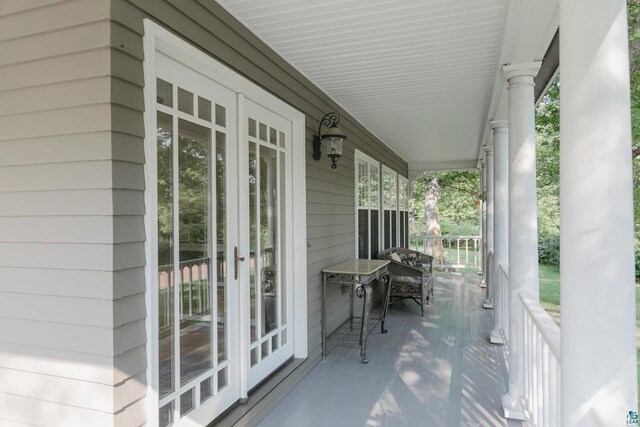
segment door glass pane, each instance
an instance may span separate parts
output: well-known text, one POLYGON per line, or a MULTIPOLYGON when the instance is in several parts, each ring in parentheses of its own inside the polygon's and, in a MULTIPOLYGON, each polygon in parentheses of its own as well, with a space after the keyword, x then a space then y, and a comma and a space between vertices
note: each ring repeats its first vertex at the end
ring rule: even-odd
POLYGON ((181 312, 180 333, 181 383, 183 384, 211 367, 211 357, 212 317, 209 308, 203 304, 203 295, 211 295, 211 283, 209 278, 211 230, 210 231, 211 214, 210 210, 211 180, 210 130, 206 128, 181 119, 179 125, 178 169, 179 193, 179 231, 180 287, 182 308, 181 312))
POLYGON ((173 422, 174 402, 169 402, 159 409, 159 427, 165 427, 173 422))
POLYGON ((219 371, 218 374, 218 391, 219 391, 227 385, 227 369, 225 366, 225 368, 219 371))
POLYGON ((173 107, 173 88, 172 84, 165 81, 161 79, 157 79, 156 84, 156 88, 157 90, 156 95, 156 99, 158 103, 169 107, 173 107))
POLYGON ((194 397, 194 389, 192 388, 186 392, 181 395, 180 400, 180 415, 183 416, 189 412, 193 409, 194 397))
MULTIPOLYGON (((281 238, 280 251, 280 268, 281 274, 279 275, 280 279, 281 311, 281 325, 285 325, 287 322, 287 310, 286 273, 286 231, 285 227, 280 227, 281 238)), ((282 218, 286 218, 286 170, 285 153, 280 152, 280 159, 279 168, 280 178, 279 180, 280 190, 279 196, 280 200, 280 214, 282 218)), ((281 141, 284 141, 284 133, 281 132, 281 141)))
POLYGON ((201 404, 203 402, 212 395, 212 381, 213 377, 209 377, 204 380, 200 383, 200 400, 201 404))
POLYGON ((193 93, 190 92, 179 87, 178 90, 178 109, 183 112, 189 114, 193 115, 193 93))
POLYGON ((227 357, 228 330, 227 319, 227 307, 226 300, 227 294, 226 290, 227 282, 226 231, 226 158, 226 134, 220 132, 216 132, 216 156, 215 161, 216 167, 215 171, 216 193, 216 212, 217 276, 217 347, 218 361, 224 361, 227 357))
POLYGON ((261 321, 262 337, 278 326, 277 312, 278 270, 277 259, 278 249, 277 245, 278 227, 278 199, 277 182, 278 178, 277 151, 266 147, 261 147, 260 152, 260 223, 261 283, 261 321))
POLYGON ((226 127, 226 108, 223 106, 216 104, 215 107, 215 121, 216 125, 223 127, 226 127))
POLYGON ((258 170, 257 169, 257 148, 255 143, 249 142, 249 229, 250 251, 249 267, 250 273, 250 330, 251 342, 255 342, 257 338, 256 323, 256 267, 257 235, 257 206, 256 206, 258 170))
POLYGON ((208 100, 204 98, 200 97, 198 97, 198 116, 199 118, 204 120, 211 121, 211 102, 208 100))
POLYGON ((173 235, 173 150, 172 131, 172 117, 166 114, 158 112, 157 117, 157 193, 158 215, 158 284, 159 366, 159 393, 161 398, 173 390, 173 362, 174 358, 173 351, 174 346, 173 331, 174 320, 173 289, 174 272, 173 265, 174 248, 173 235))
POLYGON ((269 130, 269 142, 272 144, 277 145, 277 130, 273 128, 270 127, 269 130))
POLYGON ((259 139, 266 142, 267 140, 267 125, 263 123, 259 123, 259 139))

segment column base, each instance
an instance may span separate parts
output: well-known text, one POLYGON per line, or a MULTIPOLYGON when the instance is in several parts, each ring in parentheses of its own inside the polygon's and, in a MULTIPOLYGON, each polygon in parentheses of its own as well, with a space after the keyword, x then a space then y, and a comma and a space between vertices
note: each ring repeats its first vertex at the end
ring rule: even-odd
POLYGON ((490 334, 490 342, 493 344, 504 344, 504 341, 500 330, 492 330, 490 334))
POLYGON ((524 412, 521 404, 518 398, 514 403, 513 399, 508 394, 502 395, 502 402, 504 414, 505 418, 524 421, 525 419, 524 412))
POLYGON ((488 309, 493 309, 494 307, 492 299, 488 298, 486 298, 483 302, 483 308, 488 309))

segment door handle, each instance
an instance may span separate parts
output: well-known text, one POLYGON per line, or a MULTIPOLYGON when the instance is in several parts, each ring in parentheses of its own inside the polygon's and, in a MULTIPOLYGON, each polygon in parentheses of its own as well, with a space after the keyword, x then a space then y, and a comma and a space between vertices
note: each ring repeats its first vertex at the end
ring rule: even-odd
POLYGON ((234 274, 235 280, 238 280, 238 261, 243 262, 245 261, 245 257, 239 257, 238 254, 238 250, 237 246, 235 247, 234 248, 234 274))

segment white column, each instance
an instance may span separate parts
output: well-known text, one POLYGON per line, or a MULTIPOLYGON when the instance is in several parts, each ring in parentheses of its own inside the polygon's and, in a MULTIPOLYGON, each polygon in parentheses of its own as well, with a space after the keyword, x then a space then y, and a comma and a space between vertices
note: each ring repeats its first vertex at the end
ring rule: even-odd
POLYGON ((562 0, 560 4, 561 47, 561 135, 560 158, 561 231, 562 419, 562 426, 601 426, 626 425, 629 412, 637 412, 636 340, 633 237, 633 202, 628 47, 626 5, 625 0, 596 1, 562 0))
MULTIPOLYGON (((507 267, 508 263, 508 174, 509 170, 508 147, 508 122, 504 120, 490 122, 493 133, 494 167, 493 217, 494 229, 493 245, 494 257, 493 267, 494 275, 494 283, 497 283, 498 266, 507 267)), ((500 289, 494 286, 494 325, 490 335, 490 341, 495 344, 503 344, 502 333, 507 334, 509 329, 503 330, 504 320, 508 314, 505 310, 508 306, 502 297, 507 289, 500 289)))
POLYGON ((486 250, 485 263, 486 269, 484 273, 484 277, 486 286, 486 294, 482 305, 486 309, 490 309, 494 308, 493 299, 494 293, 494 285, 495 281, 493 276, 494 270, 492 265, 493 261, 488 255, 493 252, 494 225, 493 221, 494 205, 494 163, 493 144, 491 141, 485 148, 486 169, 485 176, 486 198, 486 215, 485 219, 486 243, 486 250))
POLYGON ((540 63, 510 65, 503 68, 504 78, 508 81, 509 99, 508 115, 509 126, 509 317, 509 391, 502 399, 506 417, 516 419, 525 419, 519 400, 524 391, 523 348, 523 307, 519 298, 519 292, 526 292, 534 298, 539 298, 536 174, 536 156, 535 133, 534 78, 540 68, 540 63))
MULTIPOLYGON (((481 276, 480 286, 485 287, 485 261, 486 257, 485 246, 486 232, 484 218, 484 202, 480 199, 479 210, 480 232, 480 238, 478 251, 479 255, 479 273, 481 276)), ((479 194, 481 195, 484 191, 485 167, 485 163, 484 159, 480 159, 479 180, 479 194)))

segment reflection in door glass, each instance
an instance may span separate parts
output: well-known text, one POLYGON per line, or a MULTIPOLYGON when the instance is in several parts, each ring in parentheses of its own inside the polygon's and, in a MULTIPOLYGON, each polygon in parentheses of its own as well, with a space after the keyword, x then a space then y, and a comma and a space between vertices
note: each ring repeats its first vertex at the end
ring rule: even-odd
MULTIPOLYGON (((287 322, 287 307, 286 276, 285 272, 287 271, 286 262, 287 258, 285 250, 286 246, 286 231, 285 227, 281 227, 280 262, 280 284, 281 306, 281 325, 285 325, 287 322)), ((286 218, 286 185, 286 170, 285 153, 280 153, 279 171, 280 177, 279 181, 280 191, 279 195, 280 201, 280 212, 281 218, 286 218)))
POLYGON ((277 309, 278 287, 278 267, 277 263, 278 247, 277 243, 278 229, 278 195, 277 188, 278 178, 277 151, 263 146, 260 150, 260 232, 261 276, 261 330, 263 336, 278 327, 277 309))
POLYGON ((211 352, 212 321, 211 308, 207 295, 211 295, 211 281, 209 276, 211 231, 209 225, 211 221, 210 203, 211 181, 210 129, 197 125, 185 120, 179 120, 178 162, 179 204, 179 243, 181 312, 180 331, 180 376, 182 385, 211 367, 212 362, 211 352))
POLYGON ((257 190, 257 162, 256 143, 249 142, 249 211, 249 229, 250 251, 249 267, 250 273, 250 337, 252 343, 256 341, 257 337, 256 324, 256 272, 257 231, 257 208, 256 204, 257 190))
POLYGON ((172 119, 170 115, 158 112, 157 117, 157 170, 158 248, 158 316, 159 334, 158 338, 159 346, 159 393, 161 398, 173 390, 173 349, 174 345, 173 335, 174 315, 173 292, 173 259, 174 253, 173 230, 173 153, 172 130, 172 119))
POLYGON ((218 361, 224 361, 227 357, 227 349, 228 335, 226 298, 227 294, 226 290, 227 280, 226 245, 226 195, 225 191, 226 185, 226 134, 220 132, 216 132, 216 167, 215 171, 216 193, 216 212, 217 262, 217 347, 218 361))

